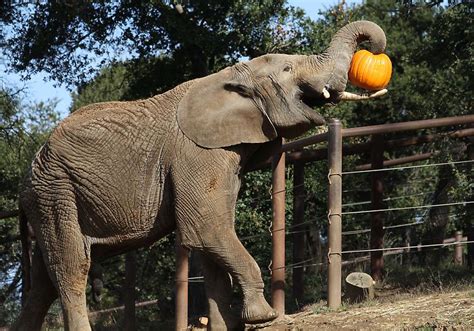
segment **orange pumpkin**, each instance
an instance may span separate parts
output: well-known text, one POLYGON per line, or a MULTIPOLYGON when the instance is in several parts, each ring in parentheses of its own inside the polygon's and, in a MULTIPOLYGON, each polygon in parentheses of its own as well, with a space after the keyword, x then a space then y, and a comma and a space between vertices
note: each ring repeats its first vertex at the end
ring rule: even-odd
POLYGON ((390 80, 392 72, 392 65, 389 57, 385 54, 380 54, 376 55, 366 50, 360 50, 353 55, 353 56, 348 76, 351 83, 356 86, 369 90, 379 90, 385 88, 388 84, 390 80))

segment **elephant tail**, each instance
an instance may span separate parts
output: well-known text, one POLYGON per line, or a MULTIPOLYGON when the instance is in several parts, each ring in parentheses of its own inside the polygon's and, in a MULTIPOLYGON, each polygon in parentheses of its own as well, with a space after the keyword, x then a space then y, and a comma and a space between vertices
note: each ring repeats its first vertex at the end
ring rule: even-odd
POLYGON ((27 218, 20 203, 19 214, 19 220, 20 238, 22 249, 22 256, 21 260, 22 272, 22 304, 24 304, 26 300, 27 295, 31 288, 31 270, 32 248, 32 240, 30 234, 28 222, 27 218))

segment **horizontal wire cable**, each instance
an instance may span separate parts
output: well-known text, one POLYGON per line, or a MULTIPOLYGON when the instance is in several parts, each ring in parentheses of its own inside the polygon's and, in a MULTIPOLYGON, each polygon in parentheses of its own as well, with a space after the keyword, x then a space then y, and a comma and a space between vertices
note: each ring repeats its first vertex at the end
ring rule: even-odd
MULTIPOLYGON (((292 224, 291 226, 287 226, 286 229, 288 230, 305 225, 311 225, 315 226, 315 219, 320 218, 326 218, 328 215, 320 215, 311 220, 296 224, 292 224)), ((389 229, 405 227, 413 225, 420 225, 425 223, 427 221, 422 221, 418 222, 414 222, 396 225, 386 226, 385 225, 384 229, 389 229)), ((371 232, 371 229, 363 229, 359 230, 353 230, 343 231, 341 235, 350 235, 366 233, 371 232)), ((262 232, 264 233, 252 235, 239 238, 242 241, 259 237, 267 236, 270 234, 267 232, 262 232)), ((440 217, 444 215, 448 217, 460 217, 466 215, 462 213, 456 213, 452 214, 448 213, 444 213, 440 214, 440 217)), ((307 230, 302 230, 300 231, 288 232, 285 234, 289 234, 301 232, 307 232, 307 230)), ((393 220, 396 221, 397 219, 393 220)))
MULTIPOLYGON (((457 241, 452 243, 436 244, 431 244, 411 246, 406 246, 396 247, 377 249, 355 250, 350 251, 334 252, 329 253, 329 255, 337 255, 353 253, 360 253, 381 251, 385 251, 404 250, 416 248, 440 247, 444 247, 456 245, 460 244, 461 245, 473 244, 474 241, 457 241)), ((305 268, 303 267, 314 266, 328 265, 328 263, 326 262, 310 264, 305 264, 303 263, 311 261, 318 257, 313 257, 313 258, 291 264, 286 265, 282 267, 273 268, 269 271, 274 271, 286 268, 290 269, 305 268)), ((342 264, 350 262, 354 262, 352 259, 347 261, 341 261, 341 265, 342 264)), ((268 272, 265 268, 261 270, 268 272)))
POLYGON ((434 208, 448 206, 461 205, 465 205, 474 203, 474 201, 466 201, 462 202, 449 203, 441 204, 434 204, 417 206, 403 207, 396 207, 392 208, 380 209, 365 210, 359 211, 343 212, 340 214, 345 215, 350 215, 368 213, 384 212, 393 211, 407 210, 420 209, 434 208))
POLYGON ((352 235, 366 233, 371 232, 371 229, 362 229, 360 230, 354 230, 344 231, 340 234, 345 235, 352 235))
MULTIPOLYGON (((248 236, 240 238, 239 238, 241 241, 259 237, 271 235, 267 232, 262 232, 264 233, 253 235, 248 236)), ((296 231, 293 231, 285 232, 285 235, 289 235, 294 234, 308 232, 305 230, 300 230, 296 231)), ((276 229, 278 230, 273 230, 272 233, 281 231, 283 229, 276 229)), ((287 227, 287 229, 290 229, 290 227, 287 227)), ((300 225, 299 223, 298 226, 300 225)), ((292 226, 295 227, 297 226, 292 226)))
POLYGON ((463 161, 457 161, 438 163, 429 164, 417 165, 410 166, 396 167, 389 168, 373 169, 364 170, 348 171, 340 173, 343 175, 353 174, 370 173, 376 172, 395 171, 410 169, 419 168, 430 167, 439 166, 452 165, 469 163, 473 163, 474 161, 474 160, 465 160, 463 161))
MULTIPOLYGON (((410 197, 427 195, 435 193, 435 191, 431 191, 429 192, 425 192, 414 194, 404 195, 392 197, 389 197, 382 200, 383 201, 387 201, 398 200, 410 197)), ((370 201, 363 201, 361 202, 354 202, 342 204, 342 207, 346 207, 360 205, 369 204, 372 202, 370 201)))
MULTIPOLYGON (((426 180, 433 179, 442 180, 451 178, 453 177, 441 176, 427 176, 427 177, 420 179, 416 179, 410 180, 410 183, 413 183, 426 182, 426 180)), ((342 193, 361 192, 359 193, 366 192, 371 192, 371 189, 369 188, 361 188, 357 189, 353 189, 343 190, 342 193)), ((408 188, 408 189, 412 189, 409 187, 404 187, 404 190, 408 188)), ((419 177, 414 177, 417 178, 421 178, 419 177)), ((473 170, 470 171, 473 171, 474 169, 473 170)))
POLYGON ((333 255, 350 254, 359 253, 376 252, 380 252, 397 250, 412 249, 416 248, 439 247, 446 247, 446 246, 470 244, 474 243, 474 239, 473 241, 456 241, 452 243, 432 244, 419 245, 405 246, 385 248, 371 249, 355 250, 351 250, 339 252, 331 252, 327 254, 329 255, 333 255))
MULTIPOLYGON (((389 226, 384 226, 383 228, 384 230, 397 228, 406 227, 414 225, 420 225, 426 223, 423 221, 421 222, 415 222, 402 224, 389 226)), ((342 235, 350 235, 366 233, 371 232, 371 229, 360 229, 362 230, 356 230, 344 231, 343 230, 342 235)))

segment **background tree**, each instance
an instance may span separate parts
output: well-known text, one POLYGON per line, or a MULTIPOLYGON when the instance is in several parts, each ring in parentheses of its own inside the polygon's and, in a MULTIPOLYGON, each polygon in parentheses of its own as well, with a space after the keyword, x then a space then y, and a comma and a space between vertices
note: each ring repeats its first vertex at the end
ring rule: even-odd
MULTIPOLYGON (((34 155, 46 138, 49 132, 60 116, 54 111, 56 102, 53 100, 46 103, 26 104, 20 99, 21 91, 5 90, 0 90, 0 156, 0 211, 7 211, 16 210, 19 186, 25 174, 34 155)), ((3 308, 0 312, 0 325, 7 324, 18 313, 20 296, 19 287, 21 283, 21 268, 19 263, 21 252, 19 237, 18 221, 16 217, 0 219, 0 303, 3 308)))

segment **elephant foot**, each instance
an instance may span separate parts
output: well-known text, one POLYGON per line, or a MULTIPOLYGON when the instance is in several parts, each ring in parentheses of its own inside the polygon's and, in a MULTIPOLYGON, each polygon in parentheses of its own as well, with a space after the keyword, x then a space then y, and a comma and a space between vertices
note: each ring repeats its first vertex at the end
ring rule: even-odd
POLYGON ((253 324, 265 322, 273 320, 278 317, 278 312, 272 308, 267 302, 264 297, 262 293, 247 294, 244 302, 244 306, 242 312, 242 318, 245 323, 249 324, 253 324))
POLYGON ((221 330, 236 331, 243 331, 245 327, 245 325, 241 320, 241 319, 234 316, 230 317, 226 317, 224 321, 222 318, 216 317, 212 318, 214 317, 211 314, 209 317, 209 323, 207 327, 207 331, 212 331, 216 330, 217 331, 221 330))

